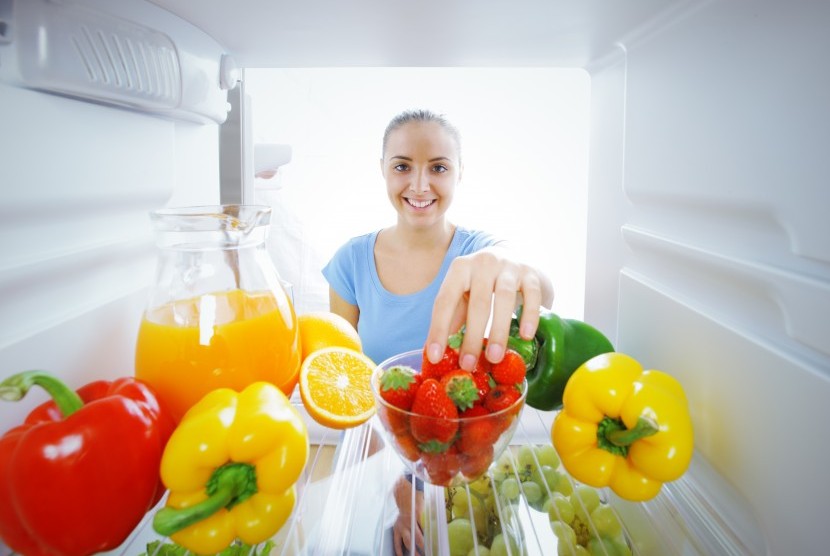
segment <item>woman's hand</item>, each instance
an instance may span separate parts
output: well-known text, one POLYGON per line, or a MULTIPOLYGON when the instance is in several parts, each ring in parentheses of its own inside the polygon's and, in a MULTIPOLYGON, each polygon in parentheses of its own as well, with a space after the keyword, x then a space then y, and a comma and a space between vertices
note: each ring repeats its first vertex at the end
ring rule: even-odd
POLYGON ((393 543, 396 556, 404 556, 404 549, 407 554, 423 554, 424 538, 420 518, 423 508, 423 492, 415 491, 415 530, 411 532, 413 506, 412 497, 414 486, 411 481, 404 477, 400 477, 396 482, 393 488, 393 494, 398 510, 398 516, 393 526, 393 543))
POLYGON ((461 368, 472 371, 482 348, 484 335, 492 313, 492 319, 485 357, 492 363, 497 363, 504 357, 512 316, 517 303, 517 295, 521 295, 523 307, 520 324, 520 336, 524 339, 533 339, 538 323, 540 306, 550 307, 553 300, 553 289, 549 278, 535 268, 511 259, 506 248, 495 246, 469 255, 456 258, 452 263, 436 298, 426 344, 428 359, 436 364, 441 358, 449 336, 465 324, 466 328, 459 358, 461 368))

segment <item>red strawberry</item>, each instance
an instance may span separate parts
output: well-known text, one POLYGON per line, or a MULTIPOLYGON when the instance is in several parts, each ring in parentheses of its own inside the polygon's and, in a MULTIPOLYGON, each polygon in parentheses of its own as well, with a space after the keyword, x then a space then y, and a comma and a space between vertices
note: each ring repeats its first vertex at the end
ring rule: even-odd
POLYGON ((462 454, 460 470, 469 481, 484 475, 492 463, 494 454, 493 447, 494 446, 490 445, 482 450, 473 454, 462 454))
POLYGON ((445 374, 439 381, 449 397, 460 411, 471 408, 479 399, 479 391, 473 377, 473 373, 458 369, 445 374))
POLYGON ((377 411, 379 418, 384 425, 386 429, 394 435, 405 433, 409 430, 409 423, 408 414, 390 407, 383 405, 378 405, 377 411))
POLYGON ((521 397, 521 393, 515 385, 496 384, 490 391, 484 401, 485 407, 493 413, 506 409, 511 406, 521 397))
POLYGON ((406 411, 411 409, 415 394, 421 380, 420 375, 416 374, 413 369, 405 366, 398 365, 389 368, 384 371, 380 378, 380 385, 379 389, 381 397, 390 404, 406 411))
POLYGON ((462 461, 462 457, 453 444, 446 451, 439 453, 426 453, 422 454, 422 460, 430 479, 430 483, 442 486, 448 486, 459 471, 462 461))
POLYGON ((458 360, 459 356, 459 351, 463 338, 463 331, 450 336, 442 358, 438 363, 432 364, 427 357, 426 346, 423 353, 421 373, 424 379, 429 378, 439 379, 445 374, 459 368, 458 360))
POLYGON ((474 381, 478 389, 479 404, 483 402, 494 384, 490 374, 485 372, 475 371, 477 372, 472 373, 474 381))
POLYGON ((408 432, 404 432, 395 436, 394 441, 403 457, 410 461, 417 461, 421 455, 416 441, 408 432))
POLYGON ((492 364, 487 360, 485 355, 488 339, 484 337, 482 348, 481 354, 480 354, 473 372, 481 372, 490 373, 491 371, 492 364))
POLYGON ((511 349, 507 349, 503 359, 498 363, 492 365, 491 374, 496 383, 510 385, 521 384, 525 377, 526 373, 526 369, 524 361, 520 354, 511 349))
POLYGON ((416 392, 411 411, 415 414, 411 418, 410 423, 412 434, 419 443, 428 443, 433 440, 442 444, 448 444, 456 434, 458 426, 457 419, 458 413, 455 405, 437 380, 430 378, 424 380, 416 392))
POLYGON ((491 414, 484 406, 476 406, 460 414, 460 417, 471 420, 462 421, 459 434, 459 438, 456 444, 460 452, 466 455, 471 455, 488 451, 492 454, 492 445, 498 439, 500 432, 497 428, 498 417, 483 417, 491 414))

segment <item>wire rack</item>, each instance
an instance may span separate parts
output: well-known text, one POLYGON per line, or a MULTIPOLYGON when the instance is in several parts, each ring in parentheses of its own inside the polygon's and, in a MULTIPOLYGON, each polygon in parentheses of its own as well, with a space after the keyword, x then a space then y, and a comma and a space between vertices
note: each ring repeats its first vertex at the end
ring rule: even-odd
MULTIPOLYGON (((308 555, 321 556, 383 556, 395 554, 392 527, 400 512, 392 492, 407 470, 393 449, 385 445, 376 418, 363 425, 343 432, 326 429, 313 440, 309 461, 297 486, 297 503, 291 518, 273 539, 256 547, 243 547, 235 554, 250 556, 308 555)), ((620 544, 594 542, 590 554, 677 555, 754 555, 767 553, 764 535, 743 500, 698 453, 683 478, 665 485, 659 496, 643 504, 623 501, 605 489, 596 490, 601 504, 608 507, 605 514, 618 522, 620 544)), ((476 553, 489 545, 490 553, 517 556, 585 555, 576 545, 558 540, 551 523, 569 520, 556 509, 548 511, 542 501, 553 497, 555 492, 567 494, 580 486, 559 467, 561 483, 554 490, 545 484, 542 494, 527 492, 518 454, 521 447, 551 445, 549 433, 554 414, 526 408, 510 446, 501 459, 502 466, 492 465, 487 474, 493 492, 488 522, 469 519, 469 539, 459 543, 476 553), (519 486, 519 495, 509 499, 497 486, 511 475, 519 486), (504 542, 498 549, 492 546, 494 536, 488 527, 497 522, 504 542)), ((451 546, 449 528, 456 509, 463 513, 463 504, 453 504, 452 497, 462 490, 461 498, 467 502, 467 517, 474 515, 474 503, 483 499, 467 485, 450 489, 409 480, 410 530, 414 531, 419 517, 425 540, 421 546, 401 547, 403 556, 448 556, 458 549, 458 531, 454 533, 456 544, 451 546), (423 512, 416 511, 421 495, 423 502, 423 512)), ((151 511, 127 542, 115 554, 158 556, 187 556, 187 551, 171 552, 169 541, 152 532, 151 511)), ((570 496, 575 512, 582 517, 582 539, 608 536, 579 497, 570 496)))

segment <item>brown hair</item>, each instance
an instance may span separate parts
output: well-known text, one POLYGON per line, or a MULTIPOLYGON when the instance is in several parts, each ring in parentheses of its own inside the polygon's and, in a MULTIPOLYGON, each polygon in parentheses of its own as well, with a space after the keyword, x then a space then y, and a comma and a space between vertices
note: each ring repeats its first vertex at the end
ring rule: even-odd
POLYGON ((460 133, 456 127, 442 114, 438 114, 429 110, 423 109, 415 109, 413 110, 407 110, 396 115, 389 123, 386 128, 383 136, 382 149, 382 157, 385 156, 385 152, 390 134, 397 129, 410 122, 434 122, 439 124, 448 132, 455 142, 458 151, 459 161, 461 157, 461 138, 460 133))

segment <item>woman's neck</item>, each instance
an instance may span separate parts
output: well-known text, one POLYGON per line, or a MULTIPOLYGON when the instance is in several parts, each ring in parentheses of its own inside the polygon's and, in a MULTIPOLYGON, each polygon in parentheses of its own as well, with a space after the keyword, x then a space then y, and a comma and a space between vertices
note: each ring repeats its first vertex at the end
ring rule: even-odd
POLYGON ((429 248, 433 248, 437 246, 447 246, 451 241, 457 226, 446 220, 442 220, 441 222, 427 228, 421 227, 410 227, 399 223, 389 229, 390 234, 395 240, 410 249, 429 248))

